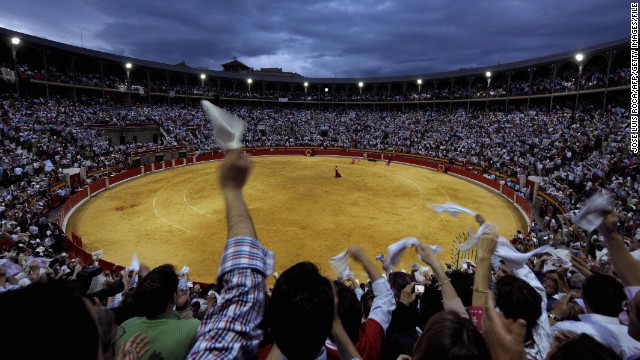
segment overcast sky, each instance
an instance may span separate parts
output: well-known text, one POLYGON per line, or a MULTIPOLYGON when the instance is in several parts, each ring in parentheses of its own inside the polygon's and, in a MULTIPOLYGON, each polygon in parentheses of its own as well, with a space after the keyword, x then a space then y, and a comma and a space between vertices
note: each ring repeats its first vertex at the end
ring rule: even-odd
POLYGON ((276 67, 310 77, 361 77, 421 74, 518 61, 599 44, 629 35, 629 2, 616 0, 404 0, 387 1, 363 0, 341 1, 309 0, 270 1, 154 0, 3 0, 0 15, 0 26, 56 41, 121 55, 172 64, 184 61, 190 66, 221 70, 221 64, 236 58, 253 68, 276 67))

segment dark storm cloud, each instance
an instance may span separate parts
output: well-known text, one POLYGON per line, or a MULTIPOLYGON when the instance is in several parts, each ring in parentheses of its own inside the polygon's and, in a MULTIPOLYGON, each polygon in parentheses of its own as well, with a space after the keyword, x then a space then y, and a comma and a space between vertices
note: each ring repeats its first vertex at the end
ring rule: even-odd
POLYGON ((78 32, 83 31, 85 47, 171 64, 183 61, 192 66, 219 69, 221 64, 235 57, 253 67, 278 67, 312 77, 360 77, 428 73, 511 62, 580 48, 627 36, 629 31, 628 4, 601 0, 568 1, 562 2, 549 0, 527 1, 520 0, 456 1, 437 0, 375 1, 371 0, 351 1, 252 1, 244 0, 211 2, 202 0, 160 1, 89 0, 79 3, 69 0, 51 2, 10 0, 0 15, 0 26, 78 45, 78 32), (52 16, 41 17, 43 8, 52 8, 52 16))

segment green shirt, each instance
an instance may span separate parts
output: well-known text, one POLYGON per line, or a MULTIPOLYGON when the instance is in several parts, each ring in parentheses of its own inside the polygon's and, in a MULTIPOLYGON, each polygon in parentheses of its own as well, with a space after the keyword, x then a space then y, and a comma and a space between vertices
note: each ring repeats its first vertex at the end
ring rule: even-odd
POLYGON ((151 319, 144 317, 134 317, 124 322, 122 325, 126 332, 122 338, 118 341, 118 348, 123 345, 137 332, 149 336, 149 350, 139 360, 155 359, 158 360, 181 360, 185 359, 196 340, 198 328, 201 322, 197 319, 179 320, 178 314, 173 311, 169 311, 151 319))

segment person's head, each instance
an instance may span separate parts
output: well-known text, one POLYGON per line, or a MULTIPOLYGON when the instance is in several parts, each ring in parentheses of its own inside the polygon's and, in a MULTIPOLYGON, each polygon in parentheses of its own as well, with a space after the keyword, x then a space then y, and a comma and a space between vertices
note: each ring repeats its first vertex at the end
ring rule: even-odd
POLYGON ((321 350, 325 341, 331 330, 334 310, 334 296, 330 281, 321 275, 317 266, 308 262, 301 262, 294 265, 282 273, 275 284, 269 304, 267 314, 275 343, 285 356, 289 359, 314 359, 321 350))
POLYGON ((628 301, 627 306, 628 318, 629 316, 628 333, 629 335, 636 340, 640 341, 640 291, 638 291, 632 299, 628 301))
POLYGON ((398 300, 400 299, 400 295, 403 289, 413 281, 412 276, 406 273, 402 272, 393 272, 389 274, 388 279, 391 288, 394 293, 395 299, 398 300))
POLYGON ((113 359, 115 356, 115 347, 116 333, 115 316, 112 310, 103 307, 99 307, 95 309, 100 335, 100 341, 104 360, 105 359, 113 359))
POLYGON ((343 283, 338 281, 334 281, 334 288, 338 301, 338 315, 346 332, 351 340, 354 344, 357 342, 361 323, 362 321, 362 315, 361 306, 354 291, 343 283))
POLYGON ((525 281, 513 275, 505 275, 498 279, 496 283, 496 304, 506 318, 514 320, 522 319, 526 321, 527 325, 527 331, 526 340, 531 339, 531 331, 536 326, 538 318, 542 315, 541 303, 542 299, 539 293, 529 284, 525 281))
POLYGON ((622 304, 626 299, 623 285, 611 276, 595 273, 584 280, 582 291, 583 298, 588 312, 613 317, 617 317, 622 310, 622 304))
POLYGON ((418 325, 420 328, 424 327, 430 318, 444 309, 443 303, 442 292, 438 288, 438 286, 434 284, 425 287, 425 291, 422 295, 419 304, 419 312, 418 325))
POLYGON ((482 336, 469 319, 463 318, 456 312, 448 311, 441 311, 429 319, 423 330, 422 334, 415 345, 414 350, 413 358, 418 359, 457 359, 461 360, 484 359, 490 359, 490 354, 482 336))
POLYGON ((73 357, 80 359, 94 359, 100 356, 100 337, 93 307, 86 299, 79 294, 76 283, 58 280, 53 280, 46 282, 36 282, 22 289, 0 294, 0 309, 4 309, 2 320, 5 326, 0 327, 0 337, 4 344, 8 344, 14 349, 28 351, 29 358, 68 358, 70 353, 69 346, 69 339, 73 339, 73 357), (25 335, 33 332, 35 325, 55 326, 55 331, 48 331, 45 336, 39 336, 35 343, 33 337, 25 335))
POLYGON ((165 312, 168 308, 174 304, 179 280, 173 265, 166 264, 157 267, 149 272, 138 285, 134 293, 134 301, 141 314, 148 318, 157 316, 165 312))
POLYGON ((373 301, 375 298, 375 294, 374 294, 372 289, 370 288, 366 291, 365 291, 360 300, 361 302, 363 316, 365 319, 369 316, 373 301))
POLYGON ((552 348, 547 359, 554 360, 587 359, 619 360, 621 357, 608 347, 599 342, 592 337, 586 334, 580 334, 575 338, 567 341, 563 344, 558 346, 557 349, 552 348))
POLYGON ((577 272, 573 274, 569 280, 569 285, 571 289, 582 289, 585 278, 585 276, 581 273, 577 272))
POLYGON ((465 307, 471 306, 473 291, 472 289, 474 280, 473 275, 457 270, 453 270, 449 275, 450 280, 451 278, 451 283, 462 302, 465 307))
POLYGON ((547 272, 545 275, 543 286, 545 290, 547 296, 552 296, 557 294, 558 292, 558 287, 559 289, 557 275, 555 272, 547 272))
POLYGON ((504 276, 513 274, 512 270, 502 261, 500 261, 500 263, 496 271, 496 279, 499 279, 504 276))

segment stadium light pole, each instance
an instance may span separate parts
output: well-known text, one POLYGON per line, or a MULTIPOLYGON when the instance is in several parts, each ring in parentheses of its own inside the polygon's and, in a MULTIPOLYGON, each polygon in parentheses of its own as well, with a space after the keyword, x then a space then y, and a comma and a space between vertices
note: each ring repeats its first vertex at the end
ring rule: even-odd
POLYGON ((248 87, 249 95, 251 94, 251 86, 253 81, 250 77, 248 80, 247 78, 247 83, 248 87))
POLYGON ((204 89, 204 84, 206 77, 206 75, 205 74, 201 74, 200 77, 201 81, 201 85, 204 89))
POLYGON ((418 111, 420 108, 420 97, 421 93, 422 79, 418 79, 417 81, 418 87, 418 99, 417 97, 418 105, 418 111))
POLYGON ((20 43, 21 39, 17 37, 13 37, 11 40, 12 50, 12 55, 14 63, 14 72, 16 88, 16 93, 17 99, 20 99, 19 88, 19 78, 17 70, 17 47, 20 43))
POLYGON ((304 90, 304 91, 305 97, 304 95, 305 108, 306 110, 307 104, 307 94, 309 83, 305 81, 303 84, 304 90))
POLYGON ((128 81, 130 81, 130 72, 132 68, 132 64, 130 63, 126 63, 125 66, 127 78, 128 81))
POLYGON ((487 97, 486 106, 485 112, 486 111, 488 110, 488 105, 490 89, 491 79, 492 73, 489 71, 488 71, 484 74, 486 75, 487 83, 487 92, 486 99, 487 97))
POLYGON ((131 103, 131 93, 129 92, 130 82, 130 72, 132 68, 132 64, 128 62, 128 63, 125 64, 125 68, 127 77, 127 83, 126 88, 128 96, 128 100, 130 106, 131 103))
POLYGON ((579 53, 575 55, 575 59, 577 60, 579 68, 579 72, 577 80, 577 88, 576 97, 575 108, 575 112, 577 112, 579 95, 580 91, 580 80, 583 69, 583 63, 584 55, 581 53, 579 53))
POLYGON ((358 82, 359 92, 360 96, 359 94, 360 107, 361 109, 362 99, 362 91, 364 84, 363 82, 359 82, 359 84, 358 82))

